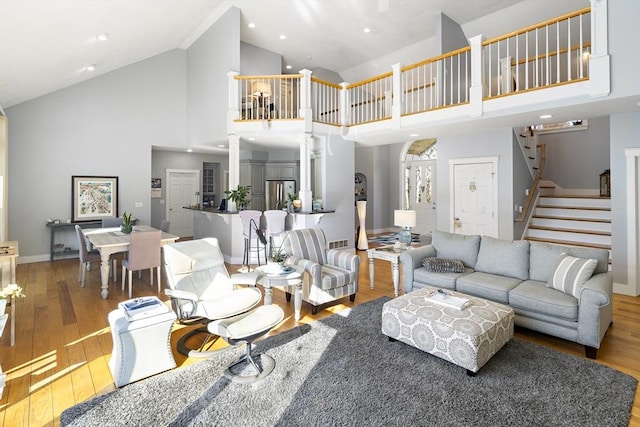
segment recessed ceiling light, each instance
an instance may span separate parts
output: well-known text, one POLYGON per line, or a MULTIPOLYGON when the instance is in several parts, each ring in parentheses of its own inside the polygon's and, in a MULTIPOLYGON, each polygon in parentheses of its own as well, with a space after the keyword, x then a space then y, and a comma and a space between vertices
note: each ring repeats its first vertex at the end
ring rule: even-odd
POLYGON ((218 147, 221 148, 225 148, 225 145, 223 144, 219 144, 218 147))
POLYGON ((364 33, 370 33, 371 31, 372 30, 368 27, 365 27, 363 30, 364 33))
POLYGON ((413 133, 408 136, 413 137, 417 137, 420 135, 416 133, 413 133))
POLYGON ((248 24, 248 27, 253 29, 254 28, 256 27, 255 23, 252 22, 248 24))
POLYGON ((190 149, 185 150, 190 153, 193 152, 193 151, 194 150, 190 149))
POLYGON ((96 67, 95 64, 92 64, 86 67, 87 72, 88 71, 94 71, 96 67))
POLYGON ((256 139, 253 137, 249 137, 248 140, 253 141, 256 139))
POLYGON ((554 117, 550 114, 543 114, 545 115, 540 115, 539 118, 542 119, 546 119, 554 117))
POLYGON ((279 36, 280 40, 284 40, 286 39, 286 35, 282 34, 279 36))
POLYGON ((290 65, 288 65, 284 68, 288 69, 292 69, 292 66, 290 65))
POLYGON ((108 33, 104 33, 100 34, 95 38, 99 41, 106 41, 110 38, 109 37, 108 33))

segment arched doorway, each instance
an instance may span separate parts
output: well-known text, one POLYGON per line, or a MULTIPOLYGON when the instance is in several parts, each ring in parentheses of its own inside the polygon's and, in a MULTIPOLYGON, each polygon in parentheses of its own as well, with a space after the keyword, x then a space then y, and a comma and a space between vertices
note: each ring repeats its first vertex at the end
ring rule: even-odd
POLYGON ((411 209, 417 211, 417 223, 411 232, 421 234, 430 234, 436 227, 436 190, 437 142, 436 138, 431 138, 414 141, 408 144, 403 160, 403 170, 401 194, 403 198, 401 206, 405 209, 411 209))

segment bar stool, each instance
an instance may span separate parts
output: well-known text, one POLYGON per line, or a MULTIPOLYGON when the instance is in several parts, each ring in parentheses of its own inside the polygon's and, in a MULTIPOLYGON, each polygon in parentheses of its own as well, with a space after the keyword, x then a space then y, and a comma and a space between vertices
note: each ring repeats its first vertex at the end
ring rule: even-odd
POLYGON ((251 253, 256 252, 258 266, 260 264, 260 252, 263 251, 266 265, 266 244, 267 242, 264 233, 260 227, 261 222, 262 212, 255 210, 244 210, 239 212, 243 227, 244 249, 243 262, 243 266, 250 267, 251 253))
MULTIPOLYGON (((269 255, 271 255, 274 247, 274 237, 278 237, 284 232, 286 227, 285 224, 287 212, 280 210, 269 210, 264 212, 266 223, 266 237, 268 241, 269 245, 269 255)), ((281 242, 281 239, 278 243, 278 246, 281 242)))

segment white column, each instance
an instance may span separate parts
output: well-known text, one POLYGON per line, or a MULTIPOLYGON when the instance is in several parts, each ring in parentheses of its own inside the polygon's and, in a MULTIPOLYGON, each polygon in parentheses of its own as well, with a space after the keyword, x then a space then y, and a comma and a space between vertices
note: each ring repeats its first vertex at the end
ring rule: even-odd
POLYGON ((228 77, 228 98, 227 121, 227 131, 234 129, 235 122, 233 121, 240 118, 240 98, 241 98, 239 81, 234 78, 236 76, 240 74, 237 72, 232 71, 227 73, 228 77))
POLYGON ((392 110, 392 122, 394 127, 400 129, 400 124, 401 116, 403 112, 404 100, 403 94, 401 76, 402 78, 401 66, 399 63, 392 65, 392 73, 393 71, 392 80, 393 99, 392 110))
MULTIPOLYGON (((228 135, 229 141, 229 189, 235 189, 239 184, 240 169, 239 158, 240 136, 233 134, 230 135, 228 135)), ((227 199, 227 211, 235 211, 236 209, 235 203, 227 199)))
POLYGON ((344 82, 339 85, 343 88, 340 92, 340 122, 344 129, 346 129, 345 127, 349 125, 350 115, 351 110, 350 107, 350 97, 348 89, 349 83, 344 82))
POLYGON ((311 152, 313 137, 311 133, 304 133, 300 142, 300 183, 299 198, 302 203, 301 212, 310 212, 312 209, 312 194, 310 185, 311 181, 310 167, 311 163, 311 152))
POLYGON ((471 80, 470 95, 471 117, 479 117, 483 115, 483 87, 482 64, 482 35, 478 35, 469 39, 471 46, 471 80))
POLYGON ((299 117, 304 119, 305 123, 305 132, 312 132, 313 126, 313 118, 311 102, 311 77, 312 71, 303 68, 299 73, 303 75, 300 82, 300 100, 299 117))

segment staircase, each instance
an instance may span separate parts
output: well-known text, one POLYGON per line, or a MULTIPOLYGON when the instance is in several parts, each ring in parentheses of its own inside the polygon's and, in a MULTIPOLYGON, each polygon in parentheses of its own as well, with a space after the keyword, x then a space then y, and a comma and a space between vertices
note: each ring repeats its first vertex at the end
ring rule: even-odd
POLYGON ((545 194, 541 187, 541 194, 530 221, 525 238, 528 240, 573 246, 607 249, 611 250, 611 219, 610 198, 586 194, 545 194))

